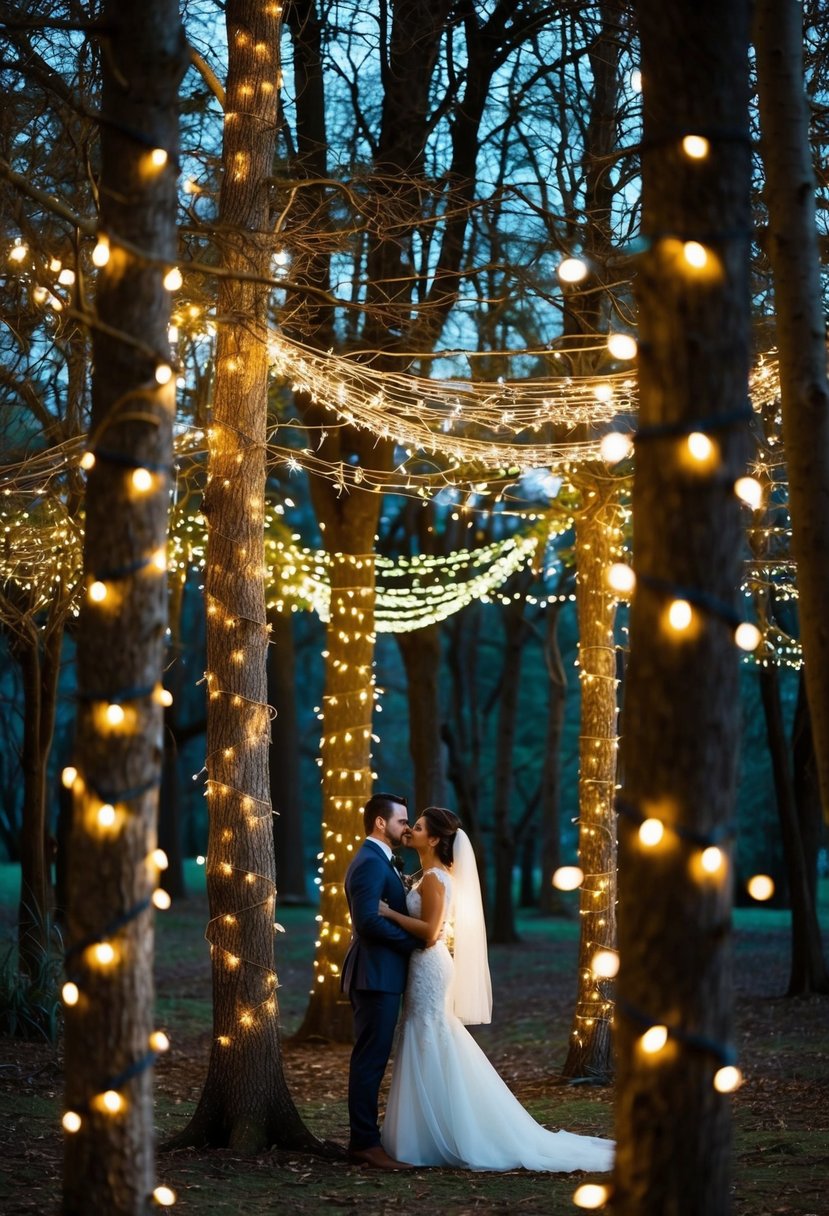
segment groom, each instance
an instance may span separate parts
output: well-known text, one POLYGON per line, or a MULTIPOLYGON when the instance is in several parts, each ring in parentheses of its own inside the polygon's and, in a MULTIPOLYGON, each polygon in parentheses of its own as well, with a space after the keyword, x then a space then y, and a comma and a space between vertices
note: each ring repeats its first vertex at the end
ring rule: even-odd
POLYGON ((406 800, 396 795, 377 792, 364 807, 365 841, 350 864, 345 879, 345 890, 352 922, 352 939, 343 964, 341 990, 349 997, 354 1015, 355 1040, 350 1063, 348 1098, 350 1129, 349 1153, 351 1160, 385 1170, 413 1168, 390 1157, 381 1146, 378 1122, 378 1093, 391 1050, 411 952, 424 944, 387 918, 381 917, 378 910, 381 899, 398 912, 406 913, 405 888, 392 862, 392 849, 408 840, 410 833, 406 800))

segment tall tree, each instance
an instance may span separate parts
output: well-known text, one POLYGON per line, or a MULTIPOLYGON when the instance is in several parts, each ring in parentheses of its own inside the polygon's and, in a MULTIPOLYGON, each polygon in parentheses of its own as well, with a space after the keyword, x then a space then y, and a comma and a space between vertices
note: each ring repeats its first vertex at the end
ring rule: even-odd
POLYGON ((266 616, 264 578, 265 453, 268 381, 268 281, 274 244, 269 183, 273 170, 278 114, 280 4, 256 0, 229 0, 225 9, 228 55, 222 179, 218 216, 221 275, 217 302, 218 330, 208 478, 202 509, 208 521, 206 573, 208 690, 207 783, 210 823, 207 870, 213 986, 213 1036, 206 1080, 192 1121, 169 1144, 220 1145, 251 1153, 271 1145, 313 1147, 317 1141, 305 1130, 288 1091, 282 1067, 274 959, 275 870, 268 764, 270 716, 267 698, 267 650, 270 632, 266 616))
POLYGON ((638 261, 640 403, 633 502, 636 583, 623 717, 624 789, 619 801, 619 971, 616 1023, 617 1097, 614 1210, 625 1216, 730 1212, 730 1116, 728 1099, 714 1086, 729 1082, 732 1007, 730 954, 731 862, 729 844, 734 801, 739 720, 738 671, 733 632, 742 530, 733 486, 747 457, 749 329, 750 143, 748 128, 748 0, 723 5, 712 0, 638 0, 644 90, 642 254, 638 261))
POLYGON ((825 605, 829 582, 829 386, 819 242, 815 214, 816 179, 809 139, 809 110, 804 88, 802 5, 793 0, 757 0, 754 11, 762 155, 765 172, 765 196, 769 219, 767 248, 772 265, 785 451, 788 471, 793 551, 797 564, 800 629, 824 820, 829 823, 829 645, 825 625, 825 605))
POLYGON ((100 247, 109 257, 99 273, 93 330, 94 364, 90 447, 96 459, 87 484, 84 565, 86 594, 78 629, 78 713, 73 815, 68 867, 67 974, 75 989, 66 989, 66 1140, 63 1211, 69 1216, 92 1212, 145 1214, 153 1190, 154 1142, 151 1086, 153 991, 152 893, 157 871, 152 861, 162 757, 161 683, 166 619, 166 539, 175 394, 167 331, 171 298, 162 281, 176 257, 176 168, 178 161, 178 86, 186 63, 183 32, 174 0, 151 0, 139 7, 106 0, 99 25, 103 39, 100 156, 100 247))

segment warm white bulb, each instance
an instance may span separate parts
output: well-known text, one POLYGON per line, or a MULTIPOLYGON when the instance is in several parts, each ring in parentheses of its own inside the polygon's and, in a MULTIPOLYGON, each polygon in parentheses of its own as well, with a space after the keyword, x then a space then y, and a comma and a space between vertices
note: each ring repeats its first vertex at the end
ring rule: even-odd
POLYGON ((704 245, 696 241, 686 241, 683 245, 683 255, 688 265, 696 269, 702 269, 708 262, 709 255, 704 245))
POLYGON ((775 885, 773 880, 770 876, 762 874, 758 874, 751 877, 747 884, 747 890, 749 895, 756 901, 761 902, 768 900, 773 896, 775 889, 775 885))
POLYGON ((64 1004, 70 1007, 77 1005, 80 993, 77 985, 71 981, 67 981, 62 988, 62 997, 64 1004))
POLYGON ((99 236, 97 243, 92 252, 92 261, 95 266, 100 268, 106 265, 110 258, 110 245, 107 237, 99 236))
POLYGON ((721 850, 716 846, 708 846, 701 854, 701 863, 702 867, 707 873, 712 874, 716 873, 722 866, 724 862, 724 856, 721 850))
POLYGON ((149 1037, 149 1044, 152 1050, 158 1053, 166 1052, 170 1046, 169 1038, 162 1030, 156 1030, 149 1037))
POLYGON ((97 962, 105 967, 115 961, 115 951, 112 945, 107 942, 100 942, 94 948, 94 955, 97 962))
POLYGON ((110 804, 103 804, 99 809, 97 813, 97 821, 100 826, 106 828, 113 826, 116 819, 116 815, 115 808, 110 804))
POLYGON ((156 367, 155 374, 155 379, 159 385, 166 385, 173 378, 173 371, 169 364, 161 363, 156 367))
POLYGON ((10 261, 18 263, 22 263, 25 259, 28 253, 28 247, 24 244, 15 244, 9 252, 8 256, 10 261))
POLYGON ((708 155, 710 148, 710 144, 707 138, 697 135, 686 135, 682 141, 682 148, 685 154, 691 159, 699 160, 704 158, 708 155))
POLYGON ((82 1123, 80 1115, 76 1111, 69 1110, 64 1113, 62 1120, 62 1126, 66 1132, 73 1134, 80 1130, 82 1123))
POLYGON ((168 271, 164 277, 163 282, 165 289, 172 292, 177 290, 183 285, 183 277, 179 268, 174 266, 168 271))
POLYGON ((560 280, 566 283, 576 283, 582 281, 589 274, 589 268, 586 262, 579 258, 575 257, 567 257, 557 266, 557 273, 560 280))
POLYGON ((630 594, 634 591, 636 583, 635 573, 629 565, 620 562, 612 564, 607 570, 607 583, 610 589, 620 594, 630 594))
POLYGON ((618 974, 619 968, 619 954, 610 950, 599 950, 594 955, 591 962, 591 969, 594 975, 599 978, 613 978, 618 974))
POLYGON ((170 908, 172 901, 168 892, 160 887, 153 892, 152 901, 155 907, 159 910, 167 910, 170 908))
POLYGON ((158 1205, 166 1207, 173 1206, 176 1201, 176 1193, 169 1187, 165 1185, 159 1185, 153 1192, 153 1198, 158 1205))
POLYGON ((738 1066, 722 1066, 715 1074, 713 1081, 714 1087, 718 1092, 725 1093, 733 1092, 741 1086, 742 1082, 742 1074, 738 1066))
POLYGON ((117 1113, 122 1109, 124 1102, 120 1094, 114 1090, 107 1090, 101 1097, 101 1104, 109 1113, 117 1113))
POLYGON ((659 819, 653 818, 646 818, 640 826, 638 834, 641 842, 648 847, 653 847, 661 841, 664 835, 664 825, 659 819))
POLYGON ((71 286, 74 284, 76 276, 74 271, 70 268, 66 267, 61 270, 58 276, 58 283, 64 286, 71 286))
POLYGON ((686 600, 680 599, 676 599, 671 604, 668 611, 668 620, 671 627, 678 632, 682 632, 688 629, 693 619, 693 611, 691 606, 686 600))
POLYGON ((602 459, 609 465, 614 465, 627 457, 633 449, 633 441, 630 433, 610 432, 604 435, 600 443, 600 451, 602 459))
POLYGON ((623 360, 630 360, 636 357, 638 350, 638 345, 636 339, 628 334, 617 332, 608 334, 607 343, 608 351, 615 358, 623 360))
POLYGON ((601 1208, 606 1202, 609 1197, 609 1188, 600 1184, 586 1183, 579 1186, 573 1194, 573 1202, 578 1207, 589 1210, 595 1210, 601 1208))
POLYGON ((93 602, 100 603, 107 597, 108 591, 105 583, 97 579, 90 585, 88 593, 90 598, 93 602))
POLYGON ((762 639, 762 634, 756 625, 750 622, 743 622, 735 628, 734 639, 737 646, 741 649, 747 652, 751 652, 757 649, 762 639))
POLYGON ((94 467, 96 460, 94 453, 90 451, 85 451, 80 460, 80 467, 86 471, 90 470, 94 467))
POLYGON ((663 1049, 668 1039, 668 1030, 666 1026, 662 1025, 653 1025, 642 1036, 640 1040, 641 1047, 646 1053, 651 1054, 656 1053, 663 1049))
POLYGON ((755 477, 745 476, 736 480, 734 487, 735 493, 741 501, 751 509, 755 511, 759 510, 763 504, 763 491, 761 483, 755 477))
POLYGON ((713 444, 709 437, 701 432, 693 432, 687 436, 686 444, 689 455, 696 461, 703 462, 709 460, 714 450, 713 444))
POLYGON ((73 766, 67 766, 62 770, 61 777, 61 781, 63 786, 68 789, 72 788, 73 785, 78 776, 78 770, 73 766))
POLYGON ((157 699, 158 703, 165 707, 170 707, 173 703, 173 696, 171 692, 164 688, 160 688, 157 695, 157 699))
POLYGON ((107 706, 105 715, 108 724, 112 726, 117 726, 123 724, 126 715, 122 706, 117 703, 112 703, 107 706))
POLYGON ((165 851, 160 848, 155 848, 150 855, 150 858, 154 865, 160 870, 166 870, 169 865, 169 860, 165 851))
POLYGON ((562 866, 555 871, 552 877, 552 885, 560 890, 568 891, 577 889, 583 881, 584 877, 582 869, 577 866, 562 866))
POLYGON ((166 150, 157 146, 150 154, 150 160, 153 166, 157 168, 162 168, 166 165, 169 158, 166 150))
POLYGON ((143 467, 133 469, 131 480, 134 489, 139 492, 146 492, 153 486, 153 477, 151 471, 143 467))

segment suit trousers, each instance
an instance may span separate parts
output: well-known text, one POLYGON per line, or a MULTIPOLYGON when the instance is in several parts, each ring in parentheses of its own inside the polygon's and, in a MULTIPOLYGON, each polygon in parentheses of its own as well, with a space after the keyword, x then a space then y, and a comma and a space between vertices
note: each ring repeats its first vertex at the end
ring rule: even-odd
POLYGON ((401 994, 376 991, 352 990, 350 996, 354 1017, 355 1041, 350 1063, 348 1093, 350 1132, 350 1148, 357 1151, 380 1144, 378 1120, 378 1102, 380 1085, 390 1056, 401 1002, 401 994))

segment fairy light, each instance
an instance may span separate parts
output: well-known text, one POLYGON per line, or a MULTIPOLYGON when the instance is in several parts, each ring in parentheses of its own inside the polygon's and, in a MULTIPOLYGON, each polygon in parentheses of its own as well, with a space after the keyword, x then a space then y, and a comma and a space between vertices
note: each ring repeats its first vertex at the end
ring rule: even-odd
POLYGON ((636 585, 635 573, 631 567, 625 563, 617 562, 611 564, 608 568, 606 577, 609 588, 620 595, 627 596, 632 594, 636 585))
POLYGON ((740 500, 753 511, 759 511, 763 505, 763 487, 757 478, 750 476, 745 476, 736 480, 734 484, 735 493, 740 500))
POLYGON ((62 1125, 65 1131, 70 1134, 74 1134, 78 1132, 82 1125, 82 1120, 77 1111, 69 1110, 64 1113, 62 1120, 62 1125))
POLYGON ((169 1050, 170 1044, 169 1038, 163 1030, 155 1030, 149 1037, 149 1046, 155 1052, 161 1054, 169 1050))
POLYGON ((116 824, 116 812, 114 806, 109 803, 104 803, 99 808, 96 816, 98 825, 106 830, 116 824))
POLYGON ((702 136, 693 134, 687 134, 682 141, 682 150, 689 159, 696 160, 701 160, 706 158, 710 151, 710 143, 708 139, 702 136))
POLYGON ((600 1184, 590 1183, 584 1183, 577 1188, 573 1195, 573 1201, 576 1206, 586 1210, 596 1210, 604 1206, 610 1195, 609 1187, 600 1184))
POLYGON ((162 888, 157 888, 152 895, 152 904, 159 910, 168 910, 172 902, 171 897, 167 891, 162 888))
POLYGON ((111 703, 106 707, 105 716, 107 724, 114 727, 120 726, 124 723, 126 716, 123 706, 117 703, 111 703))
POLYGON ((761 902, 767 901, 773 897, 775 890, 775 884, 773 880, 770 876, 763 874, 752 875, 747 884, 747 890, 750 897, 756 901, 761 902))
POLYGON ((707 435, 701 432, 693 432, 688 435, 686 443, 688 452, 692 459, 701 464, 710 461, 715 451, 713 442, 707 435))
POLYGON ((561 866, 553 873, 552 880, 553 886, 562 891, 571 891, 579 888, 584 880, 584 874, 581 868, 577 866, 561 866))
POLYGON ((169 383, 173 377, 173 370, 168 363, 162 363, 157 364, 155 371, 155 379, 158 384, 163 386, 169 383))
POLYGON ((714 1088, 719 1092, 724 1094, 733 1092, 741 1086, 743 1078, 740 1069, 733 1065, 725 1065, 717 1070, 714 1075, 713 1082, 714 1088))
POLYGON ((602 437, 600 444, 600 453, 603 460, 609 465, 615 465, 628 457, 633 449, 633 441, 631 435, 618 432, 610 432, 602 437))
POLYGON ((91 451, 85 451, 80 460, 80 467, 86 471, 90 470, 95 466, 96 460, 94 453, 91 451))
POLYGON ((658 1024, 650 1027, 640 1038, 640 1045, 643 1051, 648 1054, 656 1054, 664 1048, 668 1040, 668 1029, 666 1025, 658 1024))
POLYGON ((176 1194, 174 1190, 166 1185, 158 1185, 153 1192, 153 1200, 158 1206, 165 1207, 172 1207, 176 1202, 176 1194))
POLYGON ((709 252, 704 245, 696 241, 685 241, 682 246, 682 254, 687 264, 694 269, 703 269, 709 264, 709 252))
POLYGON ((65 789, 71 789, 78 777, 78 771, 76 767, 70 765, 65 767, 62 771, 61 776, 61 782, 65 789))
POLYGON ((668 605, 667 620, 670 628, 677 633, 685 633, 690 627, 694 618, 693 610, 691 605, 686 599, 675 599, 668 605))
POLYGON ((28 247, 22 243, 15 243, 8 253, 8 258, 11 262, 19 264, 23 262, 28 255, 28 247))
POLYGON ((176 266, 170 269, 165 275, 163 279, 163 285, 166 290, 170 292, 178 291, 183 284, 183 277, 179 268, 176 266))
POLYGON ((101 603, 107 598, 108 592, 108 588, 104 582, 100 580, 95 580, 90 585, 88 591, 89 599, 94 603, 101 603))
POLYGON ((591 970, 596 978, 613 979, 619 972, 619 956, 617 952, 610 950, 602 949, 595 952, 591 961, 591 970))
POLYGON ((105 1111, 110 1114, 115 1114, 119 1113, 123 1110, 125 1103, 121 1094, 114 1090, 106 1090, 100 1097, 97 1104, 105 1111))
POLYGON ((741 649, 747 652, 753 652, 758 648, 762 640, 762 634, 756 625, 750 622, 742 622, 736 629, 734 635, 734 639, 737 646, 741 649))
POLYGON ((153 475, 147 468, 140 467, 133 470, 131 477, 132 486, 138 493, 145 493, 153 487, 154 481, 153 475))
POLYGON ((639 838, 642 844, 647 847, 653 847, 660 843, 663 839, 665 830, 663 822, 659 819, 654 817, 649 817, 642 822, 639 828, 639 838))
POLYGON ((576 257, 567 257, 561 261, 557 267, 557 275, 562 282, 569 284, 573 284, 583 281, 587 276, 589 272, 589 268, 587 264, 583 259, 576 257))
POLYGON ((150 164, 156 169, 160 169, 166 166, 169 158, 168 153, 164 148, 156 147, 150 152, 149 157, 150 164))
POLYGON ((110 942, 102 942, 95 945, 92 952, 96 962, 103 967, 107 967, 111 965, 115 962, 117 957, 115 948, 110 942))
POLYGON ((111 251, 109 239, 103 235, 99 235, 96 244, 93 249, 91 257, 93 264, 98 268, 103 268, 110 261, 111 251))
POLYGON ((71 981, 66 981, 63 986, 61 992, 63 1003, 69 1007, 73 1007, 77 1005, 80 997, 80 993, 77 984, 71 981))
POLYGON ((613 357, 622 360, 633 360, 638 354, 638 345, 636 339, 631 335, 620 332, 608 333, 607 344, 608 350, 613 357))

